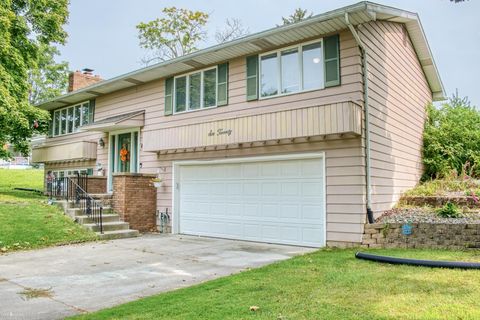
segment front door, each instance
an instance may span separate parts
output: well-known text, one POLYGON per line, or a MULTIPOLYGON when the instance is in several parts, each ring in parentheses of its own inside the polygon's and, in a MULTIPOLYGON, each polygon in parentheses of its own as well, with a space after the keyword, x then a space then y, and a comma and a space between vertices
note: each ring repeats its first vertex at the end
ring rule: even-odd
POLYGON ((131 172, 131 159, 132 141, 132 137, 131 133, 124 133, 118 135, 118 140, 117 151, 119 159, 117 162, 117 168, 116 172, 131 172))
POLYGON ((139 168, 138 155, 138 131, 133 131, 129 132, 111 132, 109 140, 109 162, 108 187, 109 191, 112 191, 112 180, 113 173, 122 172, 131 172, 133 173, 138 172, 139 168))

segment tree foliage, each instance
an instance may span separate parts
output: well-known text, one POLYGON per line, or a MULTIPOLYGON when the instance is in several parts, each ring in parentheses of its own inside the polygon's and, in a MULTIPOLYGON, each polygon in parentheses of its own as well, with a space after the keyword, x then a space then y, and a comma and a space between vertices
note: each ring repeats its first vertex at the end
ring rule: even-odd
POLYGON ((217 43, 222 43, 236 39, 249 34, 250 33, 249 29, 244 27, 240 19, 233 18, 231 19, 226 19, 224 28, 221 30, 217 30, 215 34, 215 39, 217 43))
POLYGON ((43 133, 47 131, 49 117, 48 113, 32 106, 29 102, 30 85, 29 80, 29 71, 38 67, 40 46, 55 43, 64 44, 67 35, 63 28, 68 18, 68 0, 0 0, 0 158, 6 158, 10 156, 9 151, 2 146, 12 144, 15 150, 27 154, 29 150, 29 138, 35 133, 43 133))
POLYGON ((57 48, 51 45, 41 44, 39 48, 39 57, 37 67, 29 71, 29 77, 30 87, 29 100, 31 104, 36 104, 42 101, 49 100, 66 92, 68 85, 68 76, 69 72, 68 67, 68 63, 64 61, 59 63, 55 62, 54 57, 60 54, 57 48))
POLYGON ((141 47, 152 51, 152 55, 142 61, 147 64, 155 60, 165 61, 174 58, 196 51, 198 42, 205 39, 206 35, 204 28, 208 20, 209 15, 204 12, 172 7, 162 9, 162 11, 165 16, 146 23, 142 22, 135 26, 139 32, 139 38, 141 47))
POLYGON ((460 99, 458 95, 452 97, 449 102, 437 108, 431 105, 427 109, 427 122, 426 120, 423 141, 423 160, 425 168, 424 179, 433 178, 441 178, 450 175, 453 171, 458 174, 467 169, 467 173, 476 177, 480 177, 480 111, 471 105, 466 98, 460 99))
POLYGON ((297 8, 290 16, 286 17, 282 17, 282 25, 287 25, 295 23, 309 18, 313 16, 313 13, 308 13, 308 9, 297 8))

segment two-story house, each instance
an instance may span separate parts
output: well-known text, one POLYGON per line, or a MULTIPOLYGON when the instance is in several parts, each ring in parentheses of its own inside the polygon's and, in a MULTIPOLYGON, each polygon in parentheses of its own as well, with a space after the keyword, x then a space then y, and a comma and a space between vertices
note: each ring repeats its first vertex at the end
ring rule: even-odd
POLYGON ((128 178, 159 176, 163 181, 157 189, 153 211, 169 211, 171 232, 178 233, 310 246, 320 246, 361 242, 364 224, 395 204, 402 192, 416 184, 422 174, 421 147, 426 104, 444 98, 444 90, 423 30, 417 14, 369 2, 360 3, 318 15, 294 24, 273 28, 87 86, 38 105, 52 113, 51 133, 45 144, 33 150, 33 161, 45 163, 45 170, 65 174, 81 170, 105 177, 105 191, 135 207, 142 207, 142 214, 155 215, 147 204, 143 208, 142 183, 129 182, 128 178), (128 201, 123 193, 137 195, 128 201))

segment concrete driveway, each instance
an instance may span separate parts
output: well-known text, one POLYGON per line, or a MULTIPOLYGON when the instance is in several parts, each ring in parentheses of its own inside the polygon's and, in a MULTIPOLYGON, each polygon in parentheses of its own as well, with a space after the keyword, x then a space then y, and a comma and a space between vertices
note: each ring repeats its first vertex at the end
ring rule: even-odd
POLYGON ((137 238, 51 248, 0 256, 0 319, 57 319, 76 314, 102 309, 161 292, 183 287, 238 272, 246 268, 258 267, 314 250, 307 248, 178 235, 147 235, 137 238), (34 298, 24 294, 29 292, 34 298))

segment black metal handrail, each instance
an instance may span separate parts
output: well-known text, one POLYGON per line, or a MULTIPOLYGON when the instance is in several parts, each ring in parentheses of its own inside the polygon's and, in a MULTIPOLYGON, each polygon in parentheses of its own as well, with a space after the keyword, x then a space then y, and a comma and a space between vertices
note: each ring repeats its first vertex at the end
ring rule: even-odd
POLYGON ((85 191, 88 185, 88 179, 86 175, 77 174, 75 182, 71 177, 47 178, 47 192, 50 200, 54 198, 60 198, 76 204, 78 208, 80 208, 83 214, 87 215, 100 229, 100 233, 103 233, 103 206, 96 201, 92 196, 85 191))

